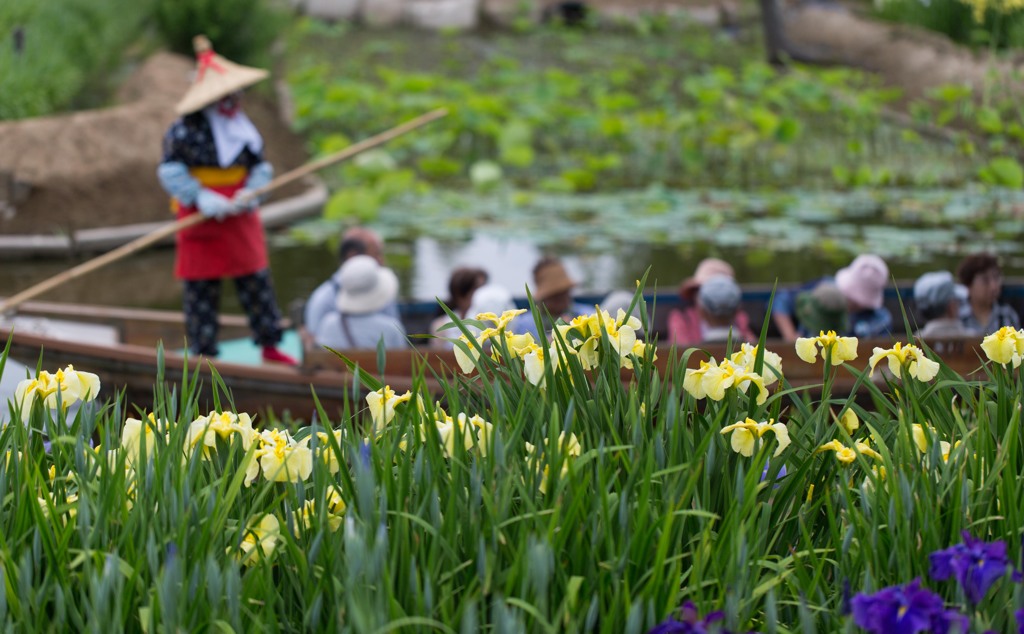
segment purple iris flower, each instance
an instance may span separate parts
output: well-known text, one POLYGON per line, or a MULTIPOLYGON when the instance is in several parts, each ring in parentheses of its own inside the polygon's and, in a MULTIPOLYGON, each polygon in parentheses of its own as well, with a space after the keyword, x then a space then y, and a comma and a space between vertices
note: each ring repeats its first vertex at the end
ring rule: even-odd
POLYGON ((930 554, 930 575, 937 580, 945 580, 955 576, 971 604, 976 605, 983 599, 992 585, 1006 573, 1008 569, 1012 571, 1012 565, 1007 556, 1007 547, 1005 541, 999 540, 989 543, 973 538, 966 531, 962 534, 965 542, 930 554))
MULTIPOLYGON (((770 467, 770 461, 766 461, 766 463, 760 478, 760 481, 763 482, 768 476, 769 471, 770 467)), ((787 475, 787 469, 785 465, 783 465, 776 476, 775 480, 780 480, 787 475)))
MULTIPOLYGON (((723 619, 725 615, 720 611, 713 612, 701 619, 694 603, 688 600, 680 609, 680 621, 670 617, 650 630, 647 634, 706 634, 712 631, 708 626, 723 619)), ((727 634, 723 629, 723 634, 727 634)))
POLYGON ((968 626, 967 618, 952 610, 945 610, 941 597, 927 589, 920 586, 920 579, 916 579, 905 586, 890 586, 870 595, 860 593, 855 596, 851 603, 855 624, 873 634, 916 634, 920 632, 933 632, 937 634, 945 634, 955 632, 966 634, 968 626))
POLYGON ((1015 616, 1018 623, 1018 634, 1024 634, 1024 609, 1023 609, 1016 612, 1015 616))

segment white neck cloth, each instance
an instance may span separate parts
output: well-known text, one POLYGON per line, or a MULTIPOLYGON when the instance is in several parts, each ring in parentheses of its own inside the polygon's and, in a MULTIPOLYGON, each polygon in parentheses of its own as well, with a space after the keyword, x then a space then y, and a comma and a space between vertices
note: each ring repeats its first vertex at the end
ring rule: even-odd
POLYGON ((251 120, 240 110, 230 116, 222 114, 215 104, 204 109, 204 113, 210 124, 217 153, 218 163, 223 168, 230 166, 242 151, 247 147, 254 153, 259 153, 263 146, 263 139, 251 120))

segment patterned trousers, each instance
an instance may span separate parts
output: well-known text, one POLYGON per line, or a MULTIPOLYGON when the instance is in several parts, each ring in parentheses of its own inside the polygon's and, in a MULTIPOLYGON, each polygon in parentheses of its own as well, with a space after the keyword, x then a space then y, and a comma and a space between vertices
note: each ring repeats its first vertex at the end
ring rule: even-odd
MULTIPOLYGON (((191 353, 215 356, 218 351, 218 317, 221 289, 221 279, 185 280, 183 303, 189 348, 191 353)), ((265 269, 250 275, 234 278, 239 300, 246 312, 255 343, 261 346, 273 346, 281 341, 282 331, 280 326, 281 316, 275 297, 269 269, 265 269)))

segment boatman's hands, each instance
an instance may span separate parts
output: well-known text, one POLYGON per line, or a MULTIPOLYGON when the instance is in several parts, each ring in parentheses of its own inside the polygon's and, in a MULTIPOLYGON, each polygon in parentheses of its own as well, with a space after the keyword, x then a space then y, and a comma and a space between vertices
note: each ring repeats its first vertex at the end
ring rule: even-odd
POLYGON ((222 220, 228 216, 237 214, 243 211, 234 201, 219 193, 203 187, 199 192, 196 201, 196 206, 200 212, 207 217, 222 220))
POLYGON ((271 164, 265 161, 257 164, 251 168, 243 188, 239 189, 235 194, 233 200, 241 209, 247 211, 256 209, 262 201, 263 196, 252 196, 254 192, 264 187, 272 181, 274 171, 271 164))

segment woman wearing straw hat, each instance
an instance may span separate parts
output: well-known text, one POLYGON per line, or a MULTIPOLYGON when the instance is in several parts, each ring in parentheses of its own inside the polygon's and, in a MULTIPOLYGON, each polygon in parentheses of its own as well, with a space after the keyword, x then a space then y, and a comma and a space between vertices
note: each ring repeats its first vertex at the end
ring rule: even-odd
POLYGON ((240 108, 240 91, 268 77, 268 71, 235 64, 214 53, 206 36, 197 36, 194 41, 197 57, 196 80, 175 109, 181 117, 171 125, 163 140, 163 159, 157 173, 163 187, 172 197, 172 209, 179 219, 198 212, 211 220, 178 232, 175 275, 184 282, 184 310, 190 350, 196 354, 216 356, 221 278, 233 278, 257 345, 262 347, 262 360, 295 365, 297 361, 277 350, 281 339, 280 316, 272 285, 263 229, 255 201, 247 202, 251 193, 271 182, 273 167, 263 159, 263 138, 240 108))
MULTIPOLYGON (((561 260, 553 256, 545 256, 533 268, 534 283, 532 293, 538 310, 543 333, 548 333, 558 320, 569 321, 577 315, 592 313, 594 308, 574 302, 573 291, 578 284, 569 274, 561 260)), ((527 312, 515 318, 510 326, 510 330, 517 333, 528 333, 539 339, 535 315, 531 312, 527 312)))

